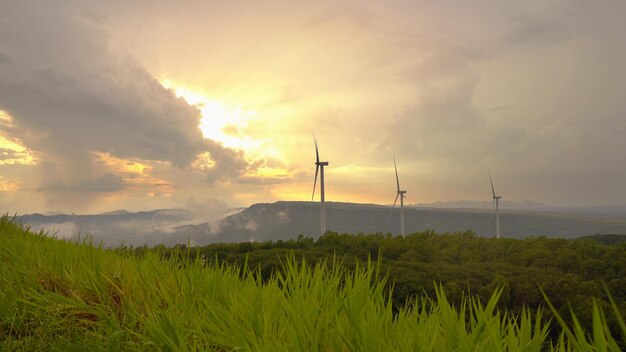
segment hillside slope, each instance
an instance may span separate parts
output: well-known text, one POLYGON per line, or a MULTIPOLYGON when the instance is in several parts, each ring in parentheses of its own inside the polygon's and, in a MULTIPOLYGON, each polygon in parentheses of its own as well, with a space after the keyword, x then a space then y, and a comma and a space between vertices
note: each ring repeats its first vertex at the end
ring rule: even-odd
MULTIPOLYGON (((283 240, 296 238, 300 233, 313 238, 319 238, 319 203, 280 201, 282 202, 256 204, 238 213, 214 222, 187 226, 177 228, 178 237, 188 239, 195 244, 204 244, 212 242, 225 242, 283 240)), ((520 238, 543 235, 550 237, 572 238, 600 233, 609 233, 626 234, 626 219, 608 219, 577 214, 517 211, 510 210, 501 212, 501 223, 503 237, 520 238)), ((406 229, 408 233, 431 229, 438 233, 461 232, 471 230, 481 236, 490 237, 494 236, 495 226, 493 217, 486 210, 405 208, 406 229)), ((376 205, 328 202, 326 211, 327 229, 341 233, 390 233, 397 234, 399 230, 399 209, 376 205)))

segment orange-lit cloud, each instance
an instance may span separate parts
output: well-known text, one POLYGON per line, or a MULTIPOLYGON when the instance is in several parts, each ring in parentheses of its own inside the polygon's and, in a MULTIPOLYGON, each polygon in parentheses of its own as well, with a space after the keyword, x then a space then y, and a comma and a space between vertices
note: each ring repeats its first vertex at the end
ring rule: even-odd
POLYGON ((94 152, 93 155, 111 171, 118 173, 126 173, 142 175, 148 175, 151 173, 152 167, 146 163, 134 160, 127 160, 115 157, 108 153, 98 152, 94 152))
POLYGON ((4 126, 12 127, 13 123, 12 118, 4 111, 0 110, 0 165, 34 165, 38 162, 34 152, 25 147, 19 139, 10 139, 3 133, 2 128, 4 126))
POLYGON ((17 182, 13 181, 5 180, 1 175, 0 177, 0 192, 11 192, 15 191, 19 189, 19 185, 17 182))
POLYGON ((153 175, 153 166, 145 161, 118 158, 107 153, 97 152, 93 152, 94 156, 99 162, 105 166, 106 170, 114 172, 123 177, 124 184, 129 192, 141 190, 141 192, 147 192, 153 196, 157 194, 170 194, 174 191, 171 182, 153 175))
POLYGON ((196 160, 192 163, 192 167, 197 170, 202 171, 206 171, 212 169, 216 165, 215 161, 212 158, 210 153, 209 152, 205 152, 198 155, 196 160))

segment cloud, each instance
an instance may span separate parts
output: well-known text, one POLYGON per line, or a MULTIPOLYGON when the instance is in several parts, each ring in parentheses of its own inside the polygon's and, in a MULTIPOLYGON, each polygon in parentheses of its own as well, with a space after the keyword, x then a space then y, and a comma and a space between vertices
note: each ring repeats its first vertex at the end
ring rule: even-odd
MULTIPOLYGON (((395 2, 387 7, 370 0, 358 4, 317 2, 289 4, 289 20, 285 20, 285 4, 273 1, 249 6, 244 12, 236 2, 218 5, 200 1, 184 8, 172 3, 150 6, 113 2, 58 2, 51 4, 26 0, 4 4, 0 22, 0 106, 11 114, 15 123, 2 131, 37 153, 43 184, 73 187, 107 174, 121 175, 126 182, 124 191, 144 195, 157 192, 143 181, 161 179, 175 190, 185 189, 188 193, 171 195, 178 202, 195 192, 203 177, 213 195, 236 202, 261 201, 277 188, 270 183, 297 182, 296 170, 306 170, 308 189, 311 176, 312 129, 319 135, 321 156, 329 161, 329 194, 357 192, 370 195, 386 185, 386 176, 364 178, 357 172, 333 173, 344 165, 392 170, 391 153, 396 152, 410 190, 439 182, 441 186, 429 199, 476 198, 471 178, 483 180, 489 167, 500 182, 516 190, 502 189, 505 196, 533 197, 544 202, 575 203, 582 193, 589 202, 620 202, 624 197, 624 175, 626 119, 623 101, 626 48, 622 37, 624 1, 607 1, 599 4, 565 0, 514 4, 490 2, 395 2), (243 134, 264 146, 246 154, 203 139, 198 129, 199 111, 160 86, 150 72, 196 87, 222 103, 247 104, 257 112, 243 134), (94 152, 147 165, 151 178, 137 170, 134 185, 130 174, 106 164, 94 164, 94 152), (250 157, 267 159, 259 152, 284 160, 283 166, 250 161, 250 157), (548 197, 533 187, 551 184, 548 197), (588 179, 598 179, 598 186, 586 185, 588 179), (285 88, 268 96, 267 90, 285 88), (280 174, 266 168, 289 170, 280 174)), ((22 178, 11 176, 24 189, 38 189, 22 178)), ((90 192, 92 196, 115 196, 104 192, 90 192)))
MULTIPOLYGON (((81 62, 79 67, 69 62, 64 62, 53 65, 41 64, 0 71, 0 103, 15 119, 16 127, 46 134, 24 141, 35 149, 75 154, 76 145, 87 151, 105 151, 120 157, 137 157, 148 160, 169 161, 178 166, 187 166, 194 160, 196 155, 207 147, 197 127, 200 115, 196 108, 188 105, 184 100, 176 98, 172 92, 164 88, 132 60, 109 57, 100 62, 81 62)), ((40 55, 35 51, 31 55, 40 55)))
MULTIPOLYGON (((401 74, 416 88, 416 99, 393 117, 387 126, 385 151, 394 150, 415 166, 421 161, 432 175, 428 183, 443 188, 439 192, 454 192, 469 186, 478 179, 484 180, 488 167, 495 171, 507 197, 543 199, 548 202, 579 204, 586 202, 620 202, 620 196, 611 195, 609 189, 624 190, 624 181, 615 176, 626 173, 624 154, 613 152, 626 148, 623 132, 626 128, 623 116, 626 110, 616 94, 624 89, 624 72, 617 61, 626 57, 626 46, 617 37, 615 29, 598 25, 605 16, 595 18, 581 17, 575 8, 564 5, 557 8, 524 9, 509 17, 490 42, 455 41, 442 37, 437 45, 422 45, 424 55, 415 59, 409 69, 401 74)), ((413 173, 423 173, 414 168, 413 173)))
POLYGON ((78 239, 81 234, 83 237, 88 236, 76 223, 69 221, 68 222, 58 223, 48 223, 34 225, 32 228, 35 231, 40 231, 42 230, 47 233, 47 234, 56 238, 67 240, 78 239))
MULTIPOLYGON (((407 68, 402 71, 401 76, 415 87, 417 98, 411 105, 406 106, 403 112, 397 113, 387 127, 387 138, 392 150, 403 151, 408 150, 422 157, 444 160, 467 158, 468 152, 481 142, 475 138, 485 130, 487 122, 485 117, 473 103, 476 88, 480 81, 480 75, 474 65, 482 59, 481 48, 471 46, 467 43, 446 35, 440 35, 430 44, 420 44, 422 55, 415 59, 407 68)), ((421 43, 422 35, 414 36, 414 40, 421 43)))
POLYGON ((42 191, 67 192, 115 192, 124 189, 124 181, 122 177, 112 174, 108 174, 99 177, 93 180, 88 180, 73 184, 55 183, 43 185, 40 189, 42 191))
POLYGON ((13 149, 4 148, 0 148, 0 165, 5 164, 19 163, 23 160, 25 160, 29 157, 28 153, 21 152, 13 149))
POLYGON ((511 29, 501 37, 502 45, 507 46, 534 45, 554 45, 571 39, 576 36, 577 26, 583 14, 577 5, 568 2, 564 3, 548 3, 536 9, 531 7, 511 16, 511 29))
POLYGON ((229 208, 226 203, 218 199, 204 196, 192 196, 183 204, 183 209, 189 210, 198 215, 202 215, 219 216, 227 212, 229 208))
POLYGON ((211 146, 209 154, 214 164, 212 166, 203 168, 204 180, 207 184, 212 184, 218 181, 225 182, 231 180, 237 180, 242 178, 246 173, 254 171, 258 167, 260 162, 249 163, 245 160, 243 151, 238 151, 233 149, 221 147, 219 143, 207 140, 207 144, 211 146))
POLYGON ((239 177, 248 167, 242 153, 227 148, 216 142, 204 139, 198 127, 201 116, 199 110, 164 87, 133 58, 112 52, 107 48, 108 34, 107 10, 81 2, 57 4, 22 1, 3 5, 3 12, 12 14, 0 20, 0 47, 4 48, 0 56, 0 68, 0 108, 6 110, 14 119, 10 133, 19 137, 27 147, 43 154, 40 170, 45 174, 48 183, 41 190, 52 190, 112 192, 123 189, 120 179, 113 175, 97 176, 101 171, 95 166, 94 152, 108 153, 114 157, 166 162, 182 169, 190 166, 202 152, 209 152, 216 163, 206 176, 208 182, 223 181, 239 177))
POLYGON ((376 15, 366 9, 351 2, 346 2, 344 3, 336 3, 328 6, 318 11, 312 16, 308 18, 303 26, 303 29, 310 30, 319 28, 326 25, 330 25, 334 22, 342 23, 355 28, 363 29, 372 26, 376 21, 376 15))
POLYGON ((13 65, 15 62, 9 55, 1 51, 0 52, 0 64, 7 65, 13 65))
POLYGON ((18 183, 14 181, 6 180, 1 176, 0 177, 0 192, 7 192, 14 191, 20 188, 18 183))

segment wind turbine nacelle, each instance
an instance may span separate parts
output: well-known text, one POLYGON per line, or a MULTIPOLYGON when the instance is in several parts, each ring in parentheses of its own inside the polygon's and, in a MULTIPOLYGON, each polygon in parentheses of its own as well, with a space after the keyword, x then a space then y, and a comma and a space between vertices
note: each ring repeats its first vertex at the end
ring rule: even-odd
POLYGON ((326 161, 324 162, 316 162, 315 164, 319 166, 328 166, 329 164, 330 163, 326 161))
POLYGON ((407 191, 405 190, 403 191, 398 191, 399 194, 403 194, 402 195, 407 193, 407 191))

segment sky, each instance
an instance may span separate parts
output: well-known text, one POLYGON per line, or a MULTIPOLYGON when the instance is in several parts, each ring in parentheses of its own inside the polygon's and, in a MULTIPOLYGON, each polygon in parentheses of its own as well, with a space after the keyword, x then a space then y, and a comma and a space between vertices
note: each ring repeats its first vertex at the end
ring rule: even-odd
POLYGON ((87 1, 0 1, 0 210, 10 213, 47 212, 95 213, 120 209, 194 208, 219 209, 280 200, 310 200, 315 172, 314 132, 318 140, 321 158, 331 164, 325 169, 326 200, 389 204, 395 199, 394 153, 397 159, 399 176, 409 204, 459 200, 490 200, 489 169, 497 191, 505 201, 530 200, 560 207, 626 204, 626 41, 625 2, 620 0, 590 1, 342 1, 87 1))

